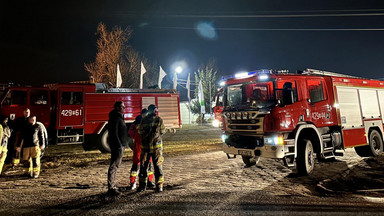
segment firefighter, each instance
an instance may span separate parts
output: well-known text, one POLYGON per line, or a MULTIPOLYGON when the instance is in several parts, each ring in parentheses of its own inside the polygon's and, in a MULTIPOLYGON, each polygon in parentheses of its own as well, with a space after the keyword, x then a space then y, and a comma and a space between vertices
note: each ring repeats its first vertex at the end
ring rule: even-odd
POLYGON ((28 124, 29 118, 31 113, 29 108, 25 108, 23 112, 23 116, 16 119, 13 125, 13 129, 12 127, 14 133, 12 134, 13 138, 12 141, 14 141, 12 146, 9 148, 8 149, 12 151, 10 151, 10 155, 12 158, 12 166, 17 166, 20 162, 20 156, 21 158, 20 152, 15 151, 16 147, 21 145, 21 134, 24 129, 28 124))
MULTIPOLYGON (((130 173, 130 189, 132 190, 136 189, 136 178, 138 173, 138 169, 140 164, 141 144, 141 137, 139 133, 138 132, 137 127, 140 123, 142 119, 143 118, 148 115, 147 114, 148 110, 146 108, 142 109, 141 114, 137 116, 134 122, 130 127, 129 132, 130 137, 134 139, 134 142, 132 148, 133 152, 132 163, 132 167, 130 173)), ((151 168, 152 159, 150 159, 148 171, 148 178, 147 187, 151 188, 155 186, 153 182, 152 183, 153 176, 153 172, 151 168)))
POLYGON ((116 195, 120 194, 117 187, 116 188, 115 179, 116 173, 122 161, 124 151, 125 147, 127 147, 129 143, 128 130, 125 123, 123 115, 125 107, 124 103, 121 101, 117 101, 114 105, 114 109, 109 113, 108 130, 108 135, 109 133, 108 139, 111 151, 111 158, 110 165, 108 171, 108 195, 116 195))
POLYGON ((4 116, 1 116, 0 121, 1 125, 0 123, 0 176, 2 172, 4 167, 4 162, 7 156, 8 149, 7 148, 8 144, 8 140, 11 135, 11 131, 7 124, 8 124, 8 117, 4 116), (2 136, 2 140, 1 138, 2 136))
MULTIPOLYGON (((39 124, 36 124, 36 116, 30 116, 29 118, 28 125, 22 130, 21 135, 23 153, 22 160, 24 167, 24 175, 29 176, 34 178, 38 178, 40 171, 40 158, 41 150, 45 148, 44 132, 42 128, 39 124), (33 169, 31 169, 31 161, 32 165, 33 169)), ((21 148, 19 145, 17 148, 17 152, 21 152, 21 148)))
POLYGON ((163 191, 164 176, 163 175, 162 164, 164 160, 162 153, 162 136, 165 132, 165 127, 163 121, 164 120, 157 115, 158 109, 154 104, 150 104, 148 108, 148 116, 144 117, 138 127, 138 131, 142 138, 140 161, 139 184, 138 192, 146 191, 147 181, 147 169, 149 164, 150 158, 152 158, 154 167, 155 174, 156 189, 159 193, 163 191))

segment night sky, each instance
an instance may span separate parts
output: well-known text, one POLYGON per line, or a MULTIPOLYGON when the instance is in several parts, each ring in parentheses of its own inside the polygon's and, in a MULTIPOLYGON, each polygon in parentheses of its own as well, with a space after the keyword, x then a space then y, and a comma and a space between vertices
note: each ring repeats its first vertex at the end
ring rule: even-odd
POLYGON ((11 82, 36 85, 45 83, 64 82, 89 79, 83 64, 94 61, 96 50, 96 27, 99 22, 104 22, 110 29, 114 26, 131 27, 134 33, 128 44, 151 61, 155 61, 162 66, 167 73, 171 73, 172 63, 183 60, 189 66, 179 77, 186 79, 187 73, 196 71, 199 65, 214 57, 217 61, 220 76, 226 75, 245 70, 249 71, 257 69, 287 69, 291 71, 313 68, 372 78, 384 78, 384 1, 355 0, 303 1, 281 0, 236 0, 230 1, 222 0, 128 1, 62 1, 58 3, 54 1, 1 1, 0 6, 1 19, 0 34, 0 68, 1 74, 0 83, 11 82))

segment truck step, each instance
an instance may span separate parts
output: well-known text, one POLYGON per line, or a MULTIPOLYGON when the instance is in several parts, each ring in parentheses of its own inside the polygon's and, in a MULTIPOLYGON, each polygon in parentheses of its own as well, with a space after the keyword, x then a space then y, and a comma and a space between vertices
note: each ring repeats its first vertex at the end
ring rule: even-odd
POLYGON ((334 148, 332 147, 325 147, 323 150, 324 154, 325 153, 333 152, 334 148))
POLYGON ((338 156, 344 156, 344 152, 343 151, 339 152, 341 151, 337 151, 333 153, 335 154, 333 155, 338 156))

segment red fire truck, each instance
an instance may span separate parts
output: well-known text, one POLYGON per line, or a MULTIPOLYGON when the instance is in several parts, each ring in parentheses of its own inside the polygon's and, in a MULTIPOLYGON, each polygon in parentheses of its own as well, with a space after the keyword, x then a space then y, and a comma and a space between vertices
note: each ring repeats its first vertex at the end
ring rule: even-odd
POLYGON ((124 117, 127 124, 131 124, 140 113, 142 108, 146 108, 151 104, 155 104, 159 109, 159 114, 164 120, 165 125, 168 130, 175 132, 175 129, 181 127, 180 111, 179 104, 179 95, 173 90, 143 89, 108 88, 103 84, 70 83, 68 84, 49 84, 42 87, 10 87, 1 101, 1 106, 0 113, 9 116, 10 120, 14 120, 23 115, 23 110, 28 107, 31 111, 31 114, 37 116, 38 121, 42 122, 48 129, 53 143, 62 144, 83 144, 84 149, 87 150, 98 148, 103 152, 109 152, 110 150, 107 141, 108 134, 107 130, 108 114, 113 108, 114 102, 119 101, 123 101, 126 106, 124 117))
POLYGON ((223 120, 224 127, 223 142, 224 151, 228 155, 241 155, 245 164, 249 166, 257 163, 260 157, 282 159, 286 166, 296 166, 298 172, 305 175, 312 173, 316 157, 319 161, 333 159, 337 156, 342 156, 345 149, 353 147, 358 155, 363 157, 380 155, 383 151, 383 124, 384 102, 384 81, 366 79, 311 69, 307 69, 296 74, 282 73, 273 73, 268 70, 263 70, 238 74, 225 78, 223 120))

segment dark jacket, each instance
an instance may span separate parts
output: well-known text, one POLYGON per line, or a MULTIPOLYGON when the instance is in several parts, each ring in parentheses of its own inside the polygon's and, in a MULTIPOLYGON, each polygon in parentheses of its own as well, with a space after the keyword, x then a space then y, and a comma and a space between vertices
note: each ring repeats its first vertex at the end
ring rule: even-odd
POLYGON ((35 125, 29 124, 28 125, 27 124, 23 130, 22 129, 21 137, 23 141, 23 148, 29 147, 33 147, 40 146, 44 145, 45 141, 44 136, 44 132, 42 128, 39 124, 33 124, 35 125))
POLYGON ((109 144, 111 149, 116 149, 128 146, 129 142, 128 130, 124 121, 123 115, 116 111, 117 110, 113 110, 109 113, 108 130, 108 138, 109 144))
POLYGON ((165 127, 162 119, 154 114, 150 114, 142 119, 141 122, 138 127, 138 131, 142 138, 142 150, 148 150, 152 152, 157 149, 162 148, 162 136, 165 132, 165 127))

